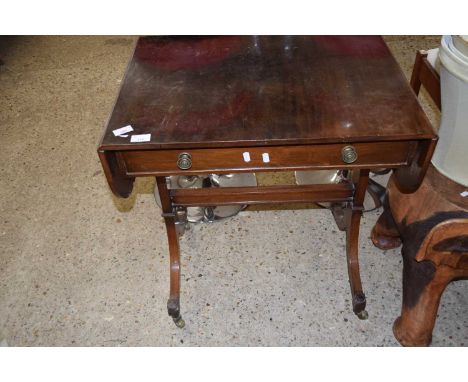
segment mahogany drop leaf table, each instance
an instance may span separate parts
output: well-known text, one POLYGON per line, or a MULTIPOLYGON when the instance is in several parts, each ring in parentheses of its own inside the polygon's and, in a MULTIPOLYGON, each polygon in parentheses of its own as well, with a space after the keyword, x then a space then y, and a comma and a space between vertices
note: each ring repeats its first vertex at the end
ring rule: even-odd
POLYGON ((326 202, 342 203, 341 225, 346 231, 346 252, 353 310, 360 318, 367 318, 366 300, 361 283, 358 258, 358 238, 364 198, 370 170, 374 168, 394 168, 394 179, 399 189, 406 193, 416 191, 424 176, 437 138, 399 67, 382 38, 375 36, 183 36, 171 37, 140 37, 125 74, 119 94, 98 149, 98 153, 110 188, 118 197, 129 197, 136 176, 155 176, 157 182, 168 238, 170 258, 170 293, 167 306, 169 314, 178 326, 184 326, 180 311, 180 258, 177 226, 186 207, 265 203, 326 202), (316 184, 312 185, 183 189, 167 189, 166 176, 274 171, 318 170, 345 169, 349 176, 340 184, 316 184), (129 125, 134 130, 117 136, 113 131, 129 125))

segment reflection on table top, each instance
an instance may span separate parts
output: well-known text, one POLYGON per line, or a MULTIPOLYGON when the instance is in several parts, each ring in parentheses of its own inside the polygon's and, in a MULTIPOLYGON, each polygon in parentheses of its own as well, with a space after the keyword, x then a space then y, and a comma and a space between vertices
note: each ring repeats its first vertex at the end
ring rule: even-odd
POLYGON ((192 37, 179 36, 175 37, 145 37, 139 39, 132 59, 127 69, 119 95, 101 144, 103 149, 150 148, 172 148, 240 146, 395 140, 433 137, 432 128, 399 67, 383 40, 375 36, 222 36, 192 37), (112 130, 131 124, 135 134, 151 133, 151 141, 147 143, 129 143, 129 139, 114 136, 112 130))

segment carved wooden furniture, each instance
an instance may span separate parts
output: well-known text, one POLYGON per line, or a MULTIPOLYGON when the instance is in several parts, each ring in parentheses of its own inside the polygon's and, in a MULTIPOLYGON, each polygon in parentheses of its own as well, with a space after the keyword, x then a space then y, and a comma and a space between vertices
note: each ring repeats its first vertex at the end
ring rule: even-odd
POLYGON ((394 168, 397 185, 405 192, 414 191, 419 185, 427 168, 436 139, 429 122, 386 45, 380 37, 222 36, 218 37, 147 37, 139 39, 132 59, 127 69, 118 98, 98 149, 99 155, 111 190, 119 197, 129 197, 135 176, 156 176, 168 238, 170 258, 170 296, 168 302, 168 312, 178 326, 183 326, 180 311, 180 258, 177 228, 185 207, 237 204, 306 202, 326 201, 342 203, 347 246, 347 260, 354 312, 361 318, 366 318, 366 300, 361 283, 358 259, 358 238, 363 199, 368 181, 369 170, 373 168, 394 168), (168 190, 165 177, 171 175, 323 169, 348 169, 351 174, 344 183, 297 186, 186 189, 168 190), (129 137, 115 136, 112 131, 130 124, 135 130, 128 135, 150 134, 150 141, 132 144, 129 137))
MULTIPOLYGON (((396 186, 395 177, 390 178, 387 190, 387 198, 384 211, 372 231, 372 240, 377 247, 384 249, 396 248, 403 242, 402 253, 404 261, 403 278, 403 301, 401 315, 395 322, 393 329, 396 338, 404 346, 428 346, 432 338, 432 333, 441 296, 447 284, 457 278, 468 277, 468 198, 460 195, 467 189, 446 177, 431 165, 420 188, 414 194, 402 194, 396 186)), ((422 84, 440 108, 440 83, 439 77, 427 60, 423 52, 418 52, 412 75, 411 84, 417 95, 422 84)))

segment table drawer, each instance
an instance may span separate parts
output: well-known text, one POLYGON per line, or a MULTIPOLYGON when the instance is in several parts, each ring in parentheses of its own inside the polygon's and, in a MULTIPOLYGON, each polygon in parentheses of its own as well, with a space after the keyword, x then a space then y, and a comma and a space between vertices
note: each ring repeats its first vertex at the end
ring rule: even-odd
POLYGON ((333 144, 236 148, 173 150, 132 150, 119 152, 119 157, 125 164, 127 175, 133 176, 154 175, 244 172, 251 171, 300 170, 326 168, 361 168, 384 167, 398 167, 407 165, 417 145, 417 141, 399 141, 396 142, 360 143, 350 144, 333 144))

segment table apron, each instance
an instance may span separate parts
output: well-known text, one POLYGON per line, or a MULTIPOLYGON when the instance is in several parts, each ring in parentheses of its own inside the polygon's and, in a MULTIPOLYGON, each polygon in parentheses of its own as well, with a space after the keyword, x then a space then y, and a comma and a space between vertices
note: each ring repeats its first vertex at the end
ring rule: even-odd
POLYGON ((350 144, 332 144, 235 148, 198 149, 182 150, 131 150, 118 152, 127 176, 150 176, 187 175, 209 173, 226 173, 297 170, 363 168, 395 168, 409 165, 419 141, 395 141, 393 142, 377 142, 355 143, 351 144, 357 154, 357 159, 352 163, 345 163, 342 156, 342 149, 350 144), (180 169, 177 164, 179 156, 184 153, 188 153, 192 159, 191 167, 185 170, 180 169))

